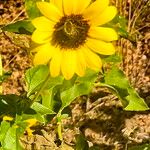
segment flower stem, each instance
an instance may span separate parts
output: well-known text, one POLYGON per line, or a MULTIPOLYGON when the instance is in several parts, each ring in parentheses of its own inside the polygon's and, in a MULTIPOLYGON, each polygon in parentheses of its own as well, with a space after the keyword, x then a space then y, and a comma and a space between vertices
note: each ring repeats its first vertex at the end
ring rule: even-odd
POLYGON ((58 127, 57 128, 58 136, 61 141, 63 140, 62 133, 62 126, 61 121, 57 123, 58 127))
POLYGON ((57 115, 57 126, 58 124, 57 129, 58 136, 61 141, 63 141, 62 132, 62 122, 61 111, 59 111, 57 115))

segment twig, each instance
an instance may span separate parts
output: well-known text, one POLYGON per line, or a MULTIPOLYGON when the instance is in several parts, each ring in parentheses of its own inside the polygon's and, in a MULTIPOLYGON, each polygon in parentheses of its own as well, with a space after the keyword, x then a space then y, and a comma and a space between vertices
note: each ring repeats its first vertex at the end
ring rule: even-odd
POLYGON ((14 55, 12 59, 4 66, 4 69, 6 69, 9 65, 20 53, 19 51, 18 53, 14 55))
POLYGON ((24 11, 25 13, 25 9, 24 9, 13 19, 10 23, 10 24, 16 21, 20 16, 24 11))
POLYGON ((127 31, 129 32, 131 23, 131 18, 132 6, 132 0, 130 0, 129 7, 129 12, 128 23, 128 27, 127 31))

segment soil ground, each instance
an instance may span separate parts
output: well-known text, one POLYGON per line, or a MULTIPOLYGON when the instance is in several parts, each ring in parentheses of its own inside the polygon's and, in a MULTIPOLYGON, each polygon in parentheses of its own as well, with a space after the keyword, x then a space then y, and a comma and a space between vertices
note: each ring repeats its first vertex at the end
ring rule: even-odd
MULTIPOLYGON (((150 115, 149 111, 143 112, 127 112, 123 110, 117 98, 104 89, 94 89, 89 98, 86 97, 75 101, 70 107, 72 111, 72 117, 71 117, 64 121, 63 137, 65 142, 70 145, 74 145, 75 139, 75 135, 80 132, 84 134, 90 145, 96 145, 101 150, 127 150, 130 146, 139 145, 146 143, 150 143, 150 115)), ((150 107, 150 31, 150 5, 148 0, 142 1, 133 0, 131 6, 131 1, 118 1, 116 0, 112 2, 117 6, 120 13, 129 19, 128 30, 133 35, 135 35, 136 39, 134 43, 133 43, 126 39, 121 38, 117 43, 118 49, 123 55, 123 59, 122 68, 129 79, 132 85, 145 100, 150 107)), ((25 70, 32 66, 31 60, 28 54, 29 43, 30 39, 24 36, 20 36, 6 32, 0 34, 0 53, 2 54, 3 62, 3 66, 5 70, 11 72, 12 74, 3 85, 3 94, 20 94, 24 92, 25 88, 25 84, 23 79, 25 70)), ((32 137, 24 136, 21 140, 24 145, 26 150, 55 150, 59 149, 59 142, 55 130, 55 123, 52 122, 46 126, 38 128, 32 137)), ((24 8, 24 4, 22 0, 0 0, 0 25, 13 22, 24 19, 26 16, 24 8)))

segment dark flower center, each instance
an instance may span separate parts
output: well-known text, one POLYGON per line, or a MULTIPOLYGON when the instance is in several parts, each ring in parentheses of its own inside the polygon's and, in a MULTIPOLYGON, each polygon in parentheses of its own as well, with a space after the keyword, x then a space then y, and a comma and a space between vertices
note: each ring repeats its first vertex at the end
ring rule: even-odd
POLYGON ((51 41, 54 46, 58 46, 62 49, 74 49, 78 48, 85 43, 86 39, 88 35, 88 31, 90 27, 87 20, 83 20, 85 19, 81 16, 83 15, 68 15, 70 16, 65 16, 61 18, 59 22, 54 26, 54 31, 52 37, 52 41, 51 41))

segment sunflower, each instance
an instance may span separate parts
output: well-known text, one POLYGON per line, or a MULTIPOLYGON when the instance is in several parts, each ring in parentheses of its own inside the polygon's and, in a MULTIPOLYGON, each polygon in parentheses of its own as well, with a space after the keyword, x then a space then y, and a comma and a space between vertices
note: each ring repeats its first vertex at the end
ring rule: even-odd
POLYGON ((33 19, 32 22, 36 29, 32 35, 32 39, 34 42, 40 44, 32 50, 36 53, 33 62, 35 65, 44 64, 48 64, 50 69, 50 73, 53 78, 61 74, 68 80, 72 78, 75 73, 79 76, 83 76, 87 67, 94 70, 100 70, 102 66, 102 62, 98 54, 107 55, 111 55, 115 53, 115 48, 111 42, 118 39, 118 35, 114 29, 102 26, 113 19, 117 13, 117 9, 113 6, 109 6, 109 0, 96 0, 95 2, 91 2, 91 0, 50 0, 50 2, 37 2, 37 6, 43 16, 33 19))

